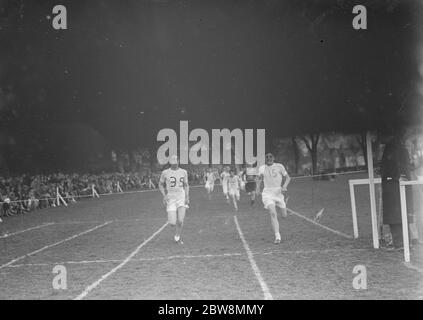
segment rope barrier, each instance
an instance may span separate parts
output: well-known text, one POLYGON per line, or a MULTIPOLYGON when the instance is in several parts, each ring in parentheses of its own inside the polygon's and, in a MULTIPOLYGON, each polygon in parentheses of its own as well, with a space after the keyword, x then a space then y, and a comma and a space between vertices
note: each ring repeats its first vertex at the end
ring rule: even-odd
POLYGON ((295 179, 310 178, 326 176, 332 176, 337 175, 335 176, 342 175, 353 174, 362 173, 366 173, 369 171, 365 170, 358 170, 356 171, 337 172, 312 175, 295 176, 291 176, 291 179, 295 179))
MULTIPOLYGON (((34 198, 36 199, 17 200, 9 201, 9 203, 19 203, 31 201, 46 201, 51 200, 56 201, 59 205, 61 200, 63 204, 66 201, 64 200, 73 199, 92 198, 97 197, 120 194, 129 194, 158 190, 158 188, 152 183, 148 185, 156 187, 142 190, 138 190, 124 191, 117 181, 116 192, 102 193, 97 192, 94 185, 91 186, 91 194, 83 195, 76 195, 64 196, 60 194, 60 193, 57 187, 56 192, 56 197, 34 198)), ((337 172, 312 175, 292 176, 291 177, 292 180, 328 176, 337 176, 350 174, 367 173, 367 170, 357 170, 355 171, 337 172)), ((81 191, 86 191, 90 189, 90 187, 84 189, 81 191)), ((0 202, 1 206, 4 202, 0 202)))

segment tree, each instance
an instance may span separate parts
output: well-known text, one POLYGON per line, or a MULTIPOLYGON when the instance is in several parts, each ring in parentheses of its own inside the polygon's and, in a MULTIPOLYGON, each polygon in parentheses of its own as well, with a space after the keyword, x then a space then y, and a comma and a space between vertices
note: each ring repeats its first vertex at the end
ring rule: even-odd
POLYGON ((294 170, 295 174, 298 174, 299 166, 299 162, 300 156, 299 152, 298 143, 295 136, 292 136, 291 139, 291 143, 293 151, 294 157, 294 162, 295 168, 294 170))
POLYGON ((366 136, 366 132, 362 132, 356 136, 356 139, 360 146, 362 150, 365 162, 366 169, 368 167, 367 152, 367 145, 366 136))
POLYGON ((317 148, 320 136, 320 133, 313 133, 306 135, 302 135, 301 138, 304 142, 307 148, 310 153, 312 161, 312 173, 314 176, 317 172, 317 148))
MULTIPOLYGON (((381 157, 381 153, 382 151, 380 147, 381 147, 381 138, 380 134, 371 134, 372 146, 373 154, 376 160, 376 161, 380 161, 381 157)), ((368 165, 367 152, 367 147, 366 132, 362 132, 356 136, 356 140, 360 146, 363 154, 366 167, 367 169, 368 165)))

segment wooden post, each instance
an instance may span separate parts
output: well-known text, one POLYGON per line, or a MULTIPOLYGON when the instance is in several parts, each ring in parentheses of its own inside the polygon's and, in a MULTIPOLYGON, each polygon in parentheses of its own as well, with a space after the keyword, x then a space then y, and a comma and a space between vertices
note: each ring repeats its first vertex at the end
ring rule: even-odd
POLYGON ((378 250, 379 247, 379 239, 378 228, 377 217, 376 202, 374 182, 373 154, 372 148, 372 144, 370 132, 368 131, 366 135, 367 155, 368 170, 369 180, 370 202, 371 206, 372 231, 373 239, 373 247, 378 250))
POLYGON ((66 206, 68 206, 66 202, 62 196, 60 194, 59 189, 57 186, 56 193, 56 198, 57 206, 60 206, 60 202, 61 202, 66 206))
POLYGON ((95 189, 95 187, 93 183, 92 186, 92 197, 95 198, 95 197, 99 198, 99 195, 95 189))
POLYGON ((409 243, 408 222, 407 212, 406 201, 406 194, 405 185, 401 185, 401 181, 400 184, 400 190, 401 210, 402 226, 403 236, 404 256, 405 262, 410 262, 410 253, 409 243))
POLYGON ((351 202, 352 213, 353 229, 354 237, 356 240, 359 236, 358 230, 357 213, 355 199, 355 194, 354 185, 352 180, 350 180, 349 183, 350 194, 351 202))

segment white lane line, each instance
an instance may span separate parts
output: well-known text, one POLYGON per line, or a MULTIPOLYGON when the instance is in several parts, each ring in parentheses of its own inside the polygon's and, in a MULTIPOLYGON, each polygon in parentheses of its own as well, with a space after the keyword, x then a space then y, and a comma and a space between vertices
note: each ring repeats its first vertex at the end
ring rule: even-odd
POLYGON ((49 245, 47 245, 41 248, 29 253, 14 259, 5 264, 1 265, 0 268, 1 269, 9 266, 16 262, 21 260, 25 258, 36 254, 42 251, 47 249, 61 244, 93 231, 106 225, 112 222, 108 221, 100 225, 98 225, 90 229, 84 231, 80 233, 74 235, 62 240, 49 245))
POLYGON ((28 231, 37 229, 41 228, 54 224, 54 223, 50 222, 52 223, 47 223, 39 225, 26 229, 11 233, 4 234, 0 236, 0 239, 6 238, 11 236, 20 234, 28 231))
MULTIPOLYGON (((418 272, 422 274, 423 274, 423 268, 414 265, 410 262, 403 262, 403 263, 406 267, 410 269, 418 272)), ((418 297, 417 295, 416 299, 421 300, 423 300, 423 290, 422 285, 423 283, 421 281, 420 286, 420 290, 418 292, 418 297)))
MULTIPOLYGON (((370 251, 373 249, 357 248, 351 248, 347 249, 317 249, 305 250, 285 251, 281 251, 277 250, 265 252, 252 252, 253 255, 271 255, 275 254, 279 255, 292 254, 297 255, 301 254, 324 253, 342 252, 349 253, 353 251, 370 251)), ((133 259, 129 262, 157 261, 180 259, 213 258, 223 257, 244 256, 247 254, 245 253, 234 252, 236 253, 211 254, 193 255, 178 255, 163 257, 157 257, 145 258, 133 259)), ((8 268, 33 267, 41 267, 59 265, 72 264, 76 265, 81 264, 112 263, 120 263, 124 261, 123 259, 98 259, 94 260, 66 261, 47 263, 19 264, 9 265, 8 268)))
POLYGON ((287 209, 288 211, 293 214, 300 218, 301 218, 324 229, 346 238, 349 239, 353 239, 353 237, 340 231, 333 229, 317 222, 307 217, 288 208, 287 209))
MULTIPOLYGON (((142 222, 154 220, 163 220, 163 218, 161 217, 146 217, 148 218, 144 218, 122 219, 117 219, 109 220, 115 223, 121 223, 138 222, 142 222)), ((105 221, 97 220, 71 220, 69 221, 61 221, 53 222, 51 223, 57 225, 78 224, 88 224, 101 223, 105 221)), ((228 215, 213 215, 206 218, 217 218, 221 219, 225 218, 229 218, 232 216, 228 215)), ((200 216, 190 216, 190 219, 194 219, 198 218, 201 219, 204 217, 200 216)))
MULTIPOLYGON (((129 262, 157 261, 180 259, 210 258, 224 257, 241 256, 245 256, 245 253, 225 253, 223 254, 214 254, 192 255, 179 255, 164 257, 157 257, 145 258, 133 259, 129 262)), ((121 259, 112 259, 108 260, 102 259, 97 260, 93 260, 71 261, 67 261, 51 263, 24 264, 17 264, 9 266, 9 268, 30 267, 42 267, 61 264, 63 265, 68 264, 84 264, 107 263, 119 263, 125 261, 121 259)))
POLYGON ((404 265, 408 268, 416 271, 423 274, 423 268, 419 267, 416 266, 411 263, 403 262, 404 265))
POLYGON ((281 251, 277 250, 259 253, 252 253, 255 255, 260 255, 258 254, 267 255, 277 254, 286 255, 290 254, 299 255, 312 254, 317 253, 321 254, 330 253, 350 253, 356 251, 368 251, 370 252, 374 249, 358 248, 350 248, 346 249, 319 249, 301 250, 285 251, 281 251))
POLYGON ((77 296, 74 300, 81 300, 84 298, 94 289, 104 280, 117 271, 130 261, 139 251, 143 246, 144 246, 163 230, 168 224, 168 222, 167 222, 161 226, 156 232, 143 242, 124 260, 117 266, 104 275, 99 279, 87 287, 86 288, 81 294, 77 296))
MULTIPOLYGON (((72 220, 68 221, 61 221, 55 222, 53 223, 59 225, 84 224, 92 224, 104 222, 105 221, 99 220, 72 220)), ((152 217, 148 217, 150 218, 146 218, 122 219, 115 219, 109 220, 115 223, 117 223, 121 222, 125 223, 130 222, 136 222, 141 221, 145 222, 147 219, 150 220, 158 219, 163 220, 163 218, 161 217, 156 217, 158 218, 152 217)))
POLYGON ((250 249, 245 239, 239 224, 236 216, 234 216, 234 220, 240 237, 247 254, 249 260, 254 273, 262 289, 265 299, 266 300, 273 300, 273 298, 267 285, 263 278, 259 269, 254 259, 253 254, 250 249))

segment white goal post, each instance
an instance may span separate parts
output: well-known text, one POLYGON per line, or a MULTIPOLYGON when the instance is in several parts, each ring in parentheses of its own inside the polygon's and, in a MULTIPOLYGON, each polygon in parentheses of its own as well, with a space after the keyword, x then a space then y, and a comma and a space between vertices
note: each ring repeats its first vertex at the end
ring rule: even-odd
MULTIPOLYGON (((379 239, 377 217, 376 208, 375 183, 380 183, 380 179, 374 178, 373 159, 372 140, 370 131, 366 131, 366 150, 368 173, 369 179, 364 179, 354 180, 357 182, 355 184, 368 184, 369 186, 370 201, 371 217, 372 224, 373 246, 375 249, 379 249, 379 239)), ((358 229, 355 202, 354 186, 354 182, 350 181, 350 188, 351 202, 353 218, 354 238, 358 238, 358 229)))
MULTIPOLYGON (((354 238, 358 238, 359 236, 358 226, 357 213, 355 195, 355 190, 354 185, 370 185, 370 179, 353 179, 349 181, 349 187, 351 203, 352 214, 353 226, 353 230, 354 238)), ((375 210, 371 210, 372 222, 372 229, 374 249, 379 247, 374 244, 379 242, 379 238, 377 220, 377 215, 375 210)), ((374 184, 381 184, 381 178, 374 178, 374 184)))
POLYGON ((401 208, 402 228, 403 232, 404 254, 404 258, 406 262, 410 262, 410 256, 409 237, 408 220, 407 213, 406 194, 406 190, 405 190, 407 185, 423 185, 423 181, 421 180, 416 180, 414 181, 400 181, 400 190, 401 208))
MULTIPOLYGON (((410 262, 409 230, 408 220, 407 213, 406 192, 405 187, 408 185, 423 185, 423 180, 417 180, 415 181, 399 181, 400 192, 401 214, 403 237, 404 255, 404 259, 406 262, 410 262)), ((354 185, 366 185, 370 183, 370 179, 353 179, 349 181, 349 188, 350 192, 352 215, 354 239, 359 237, 356 205, 354 185)), ((377 220, 376 212, 371 209, 372 221, 372 229, 373 243, 378 243, 379 239, 377 220)), ((374 180, 374 184, 381 184, 381 179, 376 177, 374 180)), ((374 248, 378 248, 375 245, 374 248)))

